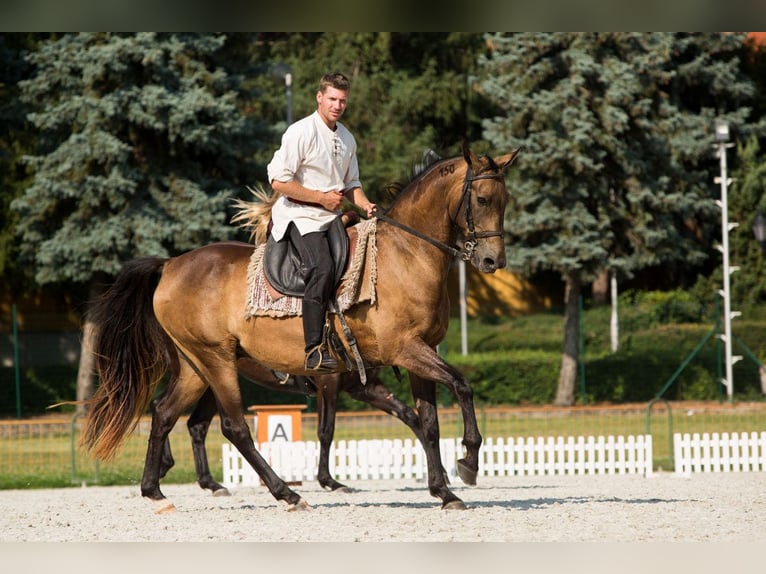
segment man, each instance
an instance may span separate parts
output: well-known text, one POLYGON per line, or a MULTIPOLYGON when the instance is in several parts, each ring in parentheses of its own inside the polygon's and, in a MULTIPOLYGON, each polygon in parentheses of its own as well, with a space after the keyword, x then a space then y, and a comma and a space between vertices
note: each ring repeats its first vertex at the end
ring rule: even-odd
POLYGON ((272 235, 277 242, 287 236, 297 249, 303 263, 305 288, 302 309, 307 370, 320 372, 334 370, 339 365, 327 349, 323 334, 327 310, 333 289, 333 263, 326 233, 327 228, 338 215, 344 196, 365 211, 368 217, 372 216, 375 205, 368 200, 361 186, 354 137, 338 120, 346 109, 350 87, 349 79, 338 71, 322 77, 316 94, 317 111, 289 126, 282 137, 281 146, 275 153, 267 168, 268 177, 273 189, 281 195, 272 208, 272 235))

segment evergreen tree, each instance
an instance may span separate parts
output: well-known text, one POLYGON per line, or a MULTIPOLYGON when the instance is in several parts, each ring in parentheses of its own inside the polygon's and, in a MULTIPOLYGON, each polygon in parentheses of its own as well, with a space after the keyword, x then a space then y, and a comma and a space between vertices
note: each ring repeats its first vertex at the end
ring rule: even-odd
POLYGON ((0 200, 0 219, 4 222, 0 232, 0 272, 3 278, 3 287, 18 291, 24 289, 30 282, 17 258, 17 244, 15 236, 15 224, 18 219, 18 213, 12 210, 10 206, 12 200, 23 193, 23 187, 27 181, 27 172, 22 158, 34 148, 35 134, 25 119, 28 107, 20 101, 18 82, 31 74, 31 67, 25 60, 25 55, 34 45, 37 40, 37 34, 1 34, 0 39, 0 188, 4 190, 0 200))
MULTIPOLYGON (((258 49, 258 60, 290 64, 293 74, 293 118, 298 119, 316 110, 315 94, 319 78, 328 71, 337 70, 350 76, 351 86, 349 106, 341 121, 354 133, 359 147, 358 155, 363 186, 371 199, 386 202, 385 188, 410 173, 413 163, 419 159, 425 149, 432 148, 445 155, 458 154, 462 139, 475 140, 480 138, 481 128, 477 112, 484 103, 469 81, 478 54, 484 50, 485 44, 481 35, 473 33, 327 33, 263 34, 258 49)), ((272 115, 276 106, 283 118, 284 95, 273 86, 269 87, 265 75, 260 79, 262 92, 266 97, 257 103, 259 112, 272 115)), ((258 157, 264 165, 270 160, 273 148, 258 157)))
POLYGON ((506 228, 510 231, 509 265, 525 271, 552 270, 560 274, 565 286, 565 317, 563 355, 556 404, 573 405, 578 361, 578 300, 582 287, 606 268, 624 278, 650 266, 696 266, 708 256, 721 215, 715 204, 711 176, 716 164, 712 146, 714 118, 723 117, 747 134, 753 85, 740 69, 744 37, 738 34, 624 33, 527 33, 489 35, 492 52, 481 60, 484 92, 503 112, 484 122, 486 139, 500 150, 523 145, 510 187, 512 199, 506 228))
MULTIPOLYGON (((730 225, 736 224, 729 233, 729 252, 731 265, 737 267, 738 271, 732 275, 730 280, 732 309, 742 310, 756 305, 766 300, 766 259, 754 237, 752 226, 758 212, 766 213, 766 166, 757 137, 753 136, 743 142, 739 142, 736 147, 737 167, 729 172, 733 180, 728 189, 728 217, 730 225)), ((706 293, 716 293, 722 286, 722 267, 720 266, 708 277, 700 282, 706 285, 706 293)), ((735 155, 729 149, 729 156, 735 155)))
MULTIPOLYGON (((233 228, 227 224, 227 203, 247 182, 247 145, 252 134, 238 103, 238 79, 216 64, 227 43, 224 35, 70 33, 44 43, 28 57, 37 70, 33 77, 20 83, 23 100, 36 109, 28 117, 40 132, 40 151, 27 159, 35 174, 25 193, 11 204, 18 214, 17 233, 20 239, 20 260, 34 269, 38 285, 67 282, 89 284, 93 298, 106 280, 116 274, 124 261, 147 255, 167 256, 231 236, 233 228)), ((78 400, 88 397, 92 369, 89 348, 92 327, 86 319, 78 385, 78 400)))

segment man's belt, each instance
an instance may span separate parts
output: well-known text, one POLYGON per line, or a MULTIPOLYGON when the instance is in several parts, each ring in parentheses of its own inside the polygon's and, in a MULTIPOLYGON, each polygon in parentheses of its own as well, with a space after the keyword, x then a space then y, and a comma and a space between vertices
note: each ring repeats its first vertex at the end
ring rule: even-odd
POLYGON ((325 209, 320 203, 304 201, 290 198, 287 199, 292 202, 300 205, 316 207, 321 209, 325 209))

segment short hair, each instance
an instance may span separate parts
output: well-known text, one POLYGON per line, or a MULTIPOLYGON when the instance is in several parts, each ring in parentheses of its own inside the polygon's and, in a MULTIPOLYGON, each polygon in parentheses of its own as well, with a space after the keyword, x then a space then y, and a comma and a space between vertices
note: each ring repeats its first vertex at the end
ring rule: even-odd
POLYGON ((347 92, 350 90, 350 81, 342 72, 332 72, 324 75, 320 80, 318 91, 324 94, 328 87, 347 92))

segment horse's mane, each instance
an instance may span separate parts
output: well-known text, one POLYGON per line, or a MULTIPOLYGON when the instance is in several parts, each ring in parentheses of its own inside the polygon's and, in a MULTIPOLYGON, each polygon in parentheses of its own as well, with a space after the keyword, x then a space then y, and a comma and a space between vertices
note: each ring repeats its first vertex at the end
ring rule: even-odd
POLYGON ((420 159, 412 163, 410 173, 408 177, 388 185, 386 189, 390 196, 395 198, 411 183, 422 175, 431 167, 435 164, 445 159, 432 149, 424 150, 420 159))
MULTIPOLYGON (((402 191, 412 183, 425 175, 438 164, 461 159, 460 157, 444 158, 432 149, 425 149, 420 160, 413 163, 411 172, 408 178, 389 185, 386 189, 391 197, 395 199, 400 195, 402 191)), ((482 154, 481 159, 485 159, 488 163, 485 169, 495 171, 499 171, 499 167, 491 156, 482 154)))

